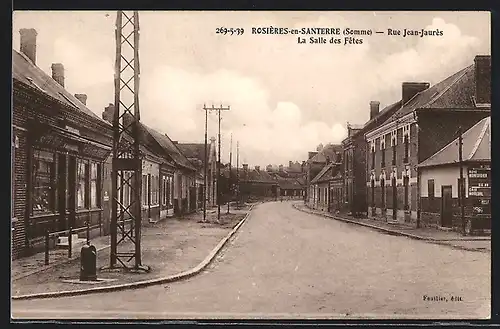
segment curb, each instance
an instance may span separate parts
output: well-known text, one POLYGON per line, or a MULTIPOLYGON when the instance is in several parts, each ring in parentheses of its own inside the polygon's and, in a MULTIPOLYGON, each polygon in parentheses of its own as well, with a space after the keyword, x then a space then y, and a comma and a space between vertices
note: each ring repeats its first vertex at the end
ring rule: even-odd
MULTIPOLYGON (((345 218, 327 214, 320 213, 316 213, 312 211, 298 208, 295 204, 293 206, 296 210, 311 214, 334 219, 348 223, 354 224, 371 228, 380 231, 397 235, 404 236, 417 240, 426 241, 437 244, 451 247, 456 249, 479 252, 490 253, 491 251, 486 249, 478 248, 471 248, 450 244, 445 242, 454 241, 465 241, 463 240, 441 240, 430 237, 424 237, 416 235, 409 233, 389 229, 378 226, 351 220, 345 218)), ((486 241, 484 240, 477 240, 480 241, 486 241)), ((464 240, 467 241, 472 241, 470 240, 464 240)))
POLYGON ((229 232, 227 236, 223 238, 204 260, 195 267, 186 271, 166 277, 130 283, 116 285, 103 287, 90 288, 77 290, 30 294, 26 295, 12 296, 11 299, 16 300, 24 300, 33 299, 52 298, 81 295, 96 293, 109 292, 130 289, 136 289, 154 285, 174 282, 189 278, 199 273, 209 265, 232 237, 245 222, 251 214, 251 212, 256 204, 253 204, 249 209, 244 218, 229 232))

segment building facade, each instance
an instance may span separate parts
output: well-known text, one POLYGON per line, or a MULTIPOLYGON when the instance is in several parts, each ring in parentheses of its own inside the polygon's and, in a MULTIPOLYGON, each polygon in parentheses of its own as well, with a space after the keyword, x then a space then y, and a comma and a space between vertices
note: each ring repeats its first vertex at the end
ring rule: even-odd
POLYGON ((491 117, 486 117, 462 134, 462 167, 459 162, 459 142, 458 137, 426 160, 418 165, 420 195, 421 219, 422 226, 436 226, 452 228, 461 230, 465 227, 468 233, 476 229, 491 229, 491 117), (461 204, 460 166, 462 169, 462 176, 464 180, 463 188, 464 214, 464 219, 462 223, 461 204))
POLYGON ((402 106, 380 126, 366 133, 365 136, 370 152, 367 152, 367 192, 369 203, 369 216, 380 217, 391 222, 409 223, 419 225, 420 221, 419 194, 419 185, 417 171, 417 165, 442 148, 455 138, 459 127, 466 130, 490 114, 489 97, 491 61, 490 56, 476 56, 475 63, 461 70, 432 87, 427 83, 404 82, 402 86, 402 106))
POLYGON ((102 223, 104 214, 102 189, 104 165, 111 151, 112 137, 111 125, 101 119, 86 107, 86 95, 82 94, 71 95, 64 87, 65 80, 63 64, 57 63, 52 65, 52 77, 36 66, 36 46, 37 32, 33 29, 21 29, 21 52, 12 51, 13 61, 13 94, 12 185, 12 254, 14 258, 36 251, 38 247, 42 246, 45 233, 65 230, 70 227, 77 228, 102 223))

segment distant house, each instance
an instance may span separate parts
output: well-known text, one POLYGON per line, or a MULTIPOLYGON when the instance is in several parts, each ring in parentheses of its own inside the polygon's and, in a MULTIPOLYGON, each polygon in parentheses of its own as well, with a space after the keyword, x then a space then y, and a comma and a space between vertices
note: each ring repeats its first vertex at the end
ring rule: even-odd
MULTIPOLYGON (((175 144, 168 136, 157 131, 140 122, 140 138, 141 146, 148 150, 146 153, 152 153, 149 157, 143 160, 142 175, 142 200, 143 216, 155 220, 174 215, 181 215, 195 210, 190 203, 196 204, 196 200, 191 200, 195 195, 193 188, 195 185, 196 169, 180 151, 175 144)), ((103 118, 111 122, 115 108, 113 104, 110 104, 103 113, 103 118)), ((127 195, 129 192, 125 191, 125 200, 129 198, 127 195)), ((125 114, 124 120, 131 120, 125 114)))
POLYGON ((342 146, 337 144, 328 144, 324 146, 320 144, 315 152, 309 152, 308 159, 304 165, 304 172, 306 180, 306 184, 304 187, 305 200, 306 204, 313 203, 314 197, 310 194, 311 188, 311 182, 328 163, 333 162, 340 162, 342 151, 342 146))
POLYGON ((431 87, 429 83, 421 82, 403 82, 402 87, 402 96, 401 107, 381 125, 364 134, 369 147, 367 173, 367 189, 370 207, 369 215, 379 217, 392 222, 405 222, 419 225, 420 218, 419 193, 420 179, 417 174, 417 165, 430 157, 457 137, 457 130, 460 126, 465 131, 490 114, 491 82, 491 56, 476 56, 473 64, 459 71, 431 87))
MULTIPOLYGON (((421 214, 421 221, 424 226, 436 226, 461 228, 464 223, 461 222, 460 195, 460 186, 459 142, 457 137, 440 150, 418 165, 421 214)), ((464 181, 464 205, 467 231, 477 228, 491 229, 491 118, 487 116, 461 135, 463 139, 462 154, 462 170, 464 181)))
POLYGON ((310 186, 310 201, 309 205, 311 208, 323 211, 332 211, 333 199, 334 194, 332 193, 333 187, 332 183, 335 177, 340 173, 341 167, 341 163, 329 162, 322 169, 311 181, 310 186))
POLYGON ((241 200, 246 201, 270 199, 276 199, 278 195, 279 184, 277 180, 265 170, 261 170, 259 165, 253 169, 249 169, 247 164, 243 164, 242 168, 238 168, 238 181, 241 200))
MULTIPOLYGON (((205 143, 178 143, 177 145, 180 150, 195 167, 197 171, 196 180, 197 180, 198 198, 198 208, 202 209, 203 205, 203 198, 209 194, 207 192, 203 192, 205 169, 205 162, 210 163, 216 163, 217 161, 215 152, 210 152, 210 149, 214 150, 215 148, 210 144, 206 145, 207 155, 210 155, 210 160, 209 158, 205 159, 205 143)), ((212 166, 207 166, 207 187, 210 192, 213 180, 208 179, 211 175, 212 166)))

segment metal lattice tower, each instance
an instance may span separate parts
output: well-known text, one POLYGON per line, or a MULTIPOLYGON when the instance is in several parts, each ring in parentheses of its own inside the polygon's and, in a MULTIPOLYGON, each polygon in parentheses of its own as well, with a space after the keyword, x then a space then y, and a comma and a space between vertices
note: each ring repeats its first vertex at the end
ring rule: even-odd
POLYGON ((139 128, 140 117, 139 104, 139 20, 137 11, 129 12, 117 11, 115 36, 116 40, 115 83, 115 107, 113 119, 113 133, 112 192, 111 243, 110 268, 123 267, 129 270, 133 267, 126 264, 134 260, 133 270, 149 270, 141 264, 141 194, 142 158, 140 153, 139 128), (129 221, 131 226, 126 227, 129 221), (123 250, 128 247, 128 251, 123 250))

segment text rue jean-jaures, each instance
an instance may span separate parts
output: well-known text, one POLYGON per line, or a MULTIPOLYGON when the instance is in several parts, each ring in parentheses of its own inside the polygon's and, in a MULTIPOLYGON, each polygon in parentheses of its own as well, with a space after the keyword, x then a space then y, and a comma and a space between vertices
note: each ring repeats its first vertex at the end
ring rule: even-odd
MULTIPOLYGON (((298 44, 314 44, 351 45, 362 45, 366 39, 375 36, 383 36, 392 38, 441 37, 445 34, 441 29, 406 29, 390 28, 377 30, 367 29, 328 27, 312 27, 292 28, 267 26, 268 27, 251 27, 251 35, 295 35, 298 44)), ((239 36, 245 33, 245 28, 234 28, 218 27, 215 32, 221 35, 232 35, 239 36)))

